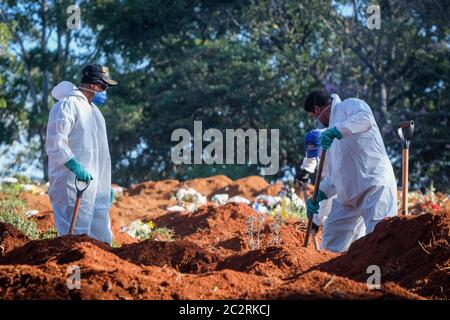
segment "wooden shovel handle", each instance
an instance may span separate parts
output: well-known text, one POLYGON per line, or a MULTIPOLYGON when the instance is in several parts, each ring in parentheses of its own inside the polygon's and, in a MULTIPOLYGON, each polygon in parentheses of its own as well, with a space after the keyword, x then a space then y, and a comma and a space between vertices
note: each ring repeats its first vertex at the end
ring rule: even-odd
MULTIPOLYGON (((321 153, 321 154, 318 171, 317 172, 315 183, 313 196, 312 200, 315 204, 317 201, 318 194, 322 172, 325 160, 326 152, 324 148, 321 153)), ((313 220, 313 215, 311 214, 308 220, 307 228, 305 237, 304 246, 305 247, 307 247, 312 226, 313 220)))

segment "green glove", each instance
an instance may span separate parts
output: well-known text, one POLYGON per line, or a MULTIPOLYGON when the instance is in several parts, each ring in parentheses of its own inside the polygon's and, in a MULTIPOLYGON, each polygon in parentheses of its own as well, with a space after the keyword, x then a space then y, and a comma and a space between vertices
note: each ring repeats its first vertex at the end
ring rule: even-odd
POLYGON ((323 200, 327 199, 327 197, 325 193, 319 190, 318 192, 317 201, 315 204, 310 197, 307 202, 307 215, 308 219, 310 218, 311 214, 317 214, 319 209, 319 203, 323 200))
POLYGON ((343 136, 341 132, 334 127, 326 130, 320 135, 320 141, 321 147, 325 150, 326 150, 330 147, 332 143, 335 138, 342 139, 343 136))
POLYGON ((110 207, 111 207, 114 201, 115 197, 115 193, 113 189, 111 187, 110 196, 110 207))
POLYGON ((75 174, 78 180, 79 180, 86 183, 90 180, 93 180, 93 178, 80 163, 75 160, 75 157, 68 161, 68 162, 64 165, 75 174))

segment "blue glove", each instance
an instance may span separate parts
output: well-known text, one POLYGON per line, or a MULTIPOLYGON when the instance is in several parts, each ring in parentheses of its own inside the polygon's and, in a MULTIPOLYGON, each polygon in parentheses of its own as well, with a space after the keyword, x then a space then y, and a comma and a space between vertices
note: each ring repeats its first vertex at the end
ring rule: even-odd
POLYGON ((335 138, 342 139, 343 136, 341 132, 334 127, 326 130, 321 134, 320 138, 320 142, 323 149, 326 150, 330 147, 332 143, 335 138))
POLYGON ((83 182, 88 182, 89 180, 93 180, 93 178, 80 163, 75 160, 75 158, 70 159, 65 165, 69 170, 70 170, 76 175, 77 179, 83 182))
POLYGON ((315 129, 310 131, 305 135, 304 141, 306 149, 307 157, 308 158, 312 158, 319 157, 320 151, 320 137, 322 131, 324 131, 319 129, 315 129))
POLYGON ((318 192, 317 201, 315 204, 310 197, 307 202, 307 215, 308 219, 310 218, 311 214, 317 214, 319 209, 319 203, 323 200, 327 199, 327 197, 325 193, 319 190, 318 192))
POLYGON ((113 189, 111 187, 110 196, 110 207, 111 207, 114 201, 115 197, 115 193, 113 189))

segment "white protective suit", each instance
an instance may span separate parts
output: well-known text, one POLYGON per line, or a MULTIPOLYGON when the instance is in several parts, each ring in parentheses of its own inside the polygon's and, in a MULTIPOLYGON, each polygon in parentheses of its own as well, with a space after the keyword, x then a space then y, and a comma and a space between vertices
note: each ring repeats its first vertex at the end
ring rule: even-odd
POLYGON ((392 166, 388 158, 382 138, 370 107, 364 101, 354 98, 346 99, 342 103, 337 95, 333 95, 329 127, 335 127, 344 135, 341 140, 335 139, 327 151, 323 175, 324 179, 320 182, 320 188, 329 198, 336 196, 332 201, 330 214, 324 223, 321 247, 334 252, 342 252, 347 250, 352 242, 373 231, 376 224, 386 217, 396 215, 397 207, 397 186, 392 166))
POLYGON ((82 197, 75 229, 75 234, 86 234, 97 239, 111 244, 112 238, 109 213, 111 184, 111 163, 104 117, 96 105, 90 104, 85 96, 71 82, 63 81, 53 89, 52 96, 59 100, 51 109, 47 128, 46 149, 49 161, 49 196, 53 207, 55 223, 59 235, 68 234, 76 199, 75 176, 64 164, 74 157, 94 178, 82 197))

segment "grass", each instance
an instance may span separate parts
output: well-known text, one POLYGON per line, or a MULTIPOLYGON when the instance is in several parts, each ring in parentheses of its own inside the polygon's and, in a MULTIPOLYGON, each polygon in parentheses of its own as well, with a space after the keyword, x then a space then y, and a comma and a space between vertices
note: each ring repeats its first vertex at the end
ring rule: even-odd
POLYGON ((113 239, 112 242, 111 247, 115 248, 119 248, 122 246, 113 239))
POLYGON ((8 197, 6 198, 17 198, 22 191, 23 191, 23 188, 21 184, 17 183, 12 184, 8 183, 3 183, 1 187, 1 191, 8 197))
POLYGON ((0 222, 9 224, 25 234, 31 239, 34 240, 40 239, 41 233, 38 229, 36 223, 33 221, 28 219, 23 216, 23 209, 16 206, 18 202, 14 200, 2 200, 0 203, 0 222))
POLYGON ((153 239, 157 238, 166 241, 173 241, 174 236, 175 234, 173 230, 168 228, 163 227, 161 228, 157 228, 152 231, 153 239))
POLYGON ((37 240, 53 238, 57 236, 56 228, 52 228, 44 232, 39 230, 36 223, 31 219, 29 219, 24 216, 24 212, 27 206, 25 202, 17 197, 23 191, 20 184, 2 184, 2 192, 3 198, 0 202, 0 222, 9 224, 11 225, 26 235, 32 240, 37 240))

